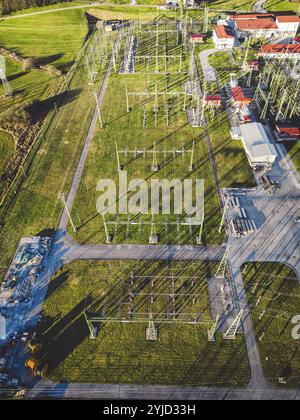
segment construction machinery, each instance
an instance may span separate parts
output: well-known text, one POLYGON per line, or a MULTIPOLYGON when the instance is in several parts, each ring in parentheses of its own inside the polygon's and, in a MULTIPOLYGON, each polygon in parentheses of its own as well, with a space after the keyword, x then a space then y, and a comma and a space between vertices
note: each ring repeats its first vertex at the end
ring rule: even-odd
POLYGON ((39 343, 32 339, 33 340, 28 341, 27 346, 28 350, 32 353, 30 354, 35 354, 39 352, 41 350, 42 346, 43 345, 39 343))
POLYGON ((32 358, 34 357, 27 359, 25 363, 25 367, 31 370, 31 371, 34 377, 35 376, 45 377, 47 373, 48 369, 48 365, 45 364, 41 361, 36 358, 32 358))

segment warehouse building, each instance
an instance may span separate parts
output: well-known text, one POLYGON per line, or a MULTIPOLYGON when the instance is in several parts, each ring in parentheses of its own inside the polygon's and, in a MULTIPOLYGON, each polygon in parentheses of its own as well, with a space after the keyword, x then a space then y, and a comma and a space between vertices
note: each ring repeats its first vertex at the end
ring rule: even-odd
POLYGON ((263 125, 259 123, 251 123, 240 126, 242 140, 245 150, 247 156, 250 164, 254 168, 258 166, 265 166, 272 167, 276 160, 278 156, 275 146, 269 141, 266 131, 263 125))

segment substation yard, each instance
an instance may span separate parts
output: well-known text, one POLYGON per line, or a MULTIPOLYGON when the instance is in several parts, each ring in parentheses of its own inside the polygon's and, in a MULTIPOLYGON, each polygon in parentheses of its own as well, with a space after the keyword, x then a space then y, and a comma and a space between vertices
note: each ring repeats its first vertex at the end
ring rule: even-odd
POLYGON ((299 311, 300 288, 298 280, 293 270, 284 265, 276 263, 249 263, 244 268, 244 281, 253 320, 254 327, 265 377, 273 386, 294 388, 299 386, 300 364, 300 341, 293 338, 292 331, 296 325, 291 321, 299 311), (280 384, 279 378, 283 378, 280 384))
POLYGON ((208 330, 214 324, 210 313, 215 300, 209 296, 208 281, 216 271, 217 264, 190 262, 153 262, 149 261, 133 262, 95 262, 88 261, 72 263, 59 270, 51 280, 47 296, 43 309, 43 320, 38 331, 42 336, 43 350, 38 357, 49 366, 48 377, 55 382, 62 381, 83 383, 180 384, 234 386, 245 386, 251 378, 243 335, 238 334, 235 340, 224 340, 222 333, 217 333, 215 342, 208 342, 208 330), (97 327, 96 339, 90 340, 90 333, 84 313, 90 316, 106 317, 105 321, 93 325, 97 327), (151 313, 157 333, 157 341, 146 341, 146 333, 151 313))
MULTIPOLYGON (((118 73, 125 67, 122 61, 122 51, 126 46, 124 40, 117 61, 116 72, 111 75, 101 111, 104 128, 97 127, 73 209, 72 213, 78 232, 73 236, 77 241, 87 243, 104 243, 106 238, 102 217, 96 212, 96 202, 99 195, 96 191, 97 183, 102 179, 110 178, 118 184, 119 174, 119 163, 128 175, 128 180, 139 178, 147 180, 149 186, 152 179, 205 179, 205 214, 202 238, 203 243, 221 243, 222 237, 217 233, 221 215, 214 177, 209 158, 203 128, 189 124, 188 115, 198 106, 192 94, 184 94, 191 78, 189 73, 191 54, 187 39, 183 40, 181 32, 176 30, 175 22, 165 23, 163 20, 156 31, 156 26, 144 25, 138 30, 134 64, 135 74, 118 73), (154 154, 160 171, 153 171, 154 154)), ((195 244, 200 232, 200 226, 183 226, 184 217, 156 215, 154 222, 151 215, 123 216, 114 216, 106 215, 106 223, 114 243, 148 243, 151 230, 154 225, 161 244, 195 244)))

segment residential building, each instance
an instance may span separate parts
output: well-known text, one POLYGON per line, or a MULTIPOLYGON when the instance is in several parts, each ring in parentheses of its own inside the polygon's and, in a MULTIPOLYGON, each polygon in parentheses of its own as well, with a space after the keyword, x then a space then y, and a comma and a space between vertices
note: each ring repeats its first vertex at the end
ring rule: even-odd
POLYGON ((235 36, 234 31, 228 26, 222 25, 218 25, 214 28, 213 33, 213 39, 215 47, 215 48, 220 49, 231 49, 234 47, 236 39, 235 36))

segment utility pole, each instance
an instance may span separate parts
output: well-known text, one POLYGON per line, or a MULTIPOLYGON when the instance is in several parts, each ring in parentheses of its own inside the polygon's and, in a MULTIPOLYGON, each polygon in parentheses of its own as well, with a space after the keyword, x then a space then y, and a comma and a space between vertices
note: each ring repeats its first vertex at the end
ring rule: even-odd
POLYGON ((77 232, 77 228, 76 228, 74 223, 73 222, 67 202, 66 202, 64 193, 60 193, 59 192, 58 197, 61 201, 63 204, 68 217, 74 232, 75 233, 77 232))
POLYGON ((102 120, 100 107, 98 95, 96 91, 93 92, 94 99, 95 97, 96 104, 98 115, 100 126, 103 130, 103 122, 102 120))
POLYGON ((224 208, 223 214, 220 225, 219 229, 219 233, 223 232, 222 231, 223 226, 225 222, 227 211, 229 207, 230 200, 230 196, 229 195, 226 199, 225 205, 224 208))
POLYGON ((0 77, 4 90, 5 96, 7 97, 12 96, 13 92, 13 91, 7 79, 6 74, 6 70, 5 57, 1 56, 0 57, 0 77))

